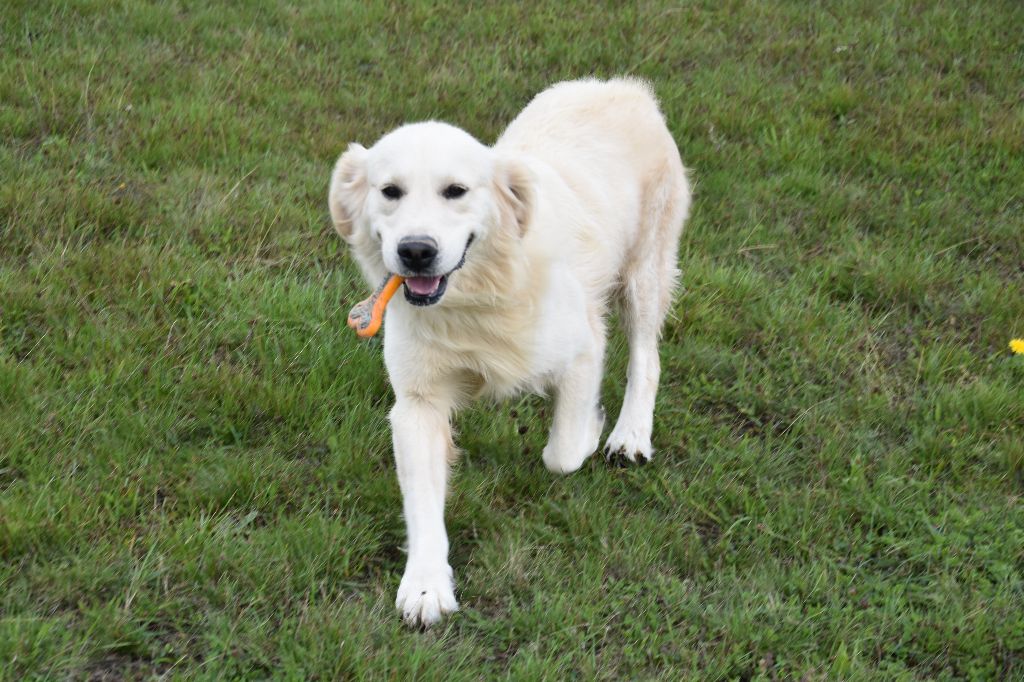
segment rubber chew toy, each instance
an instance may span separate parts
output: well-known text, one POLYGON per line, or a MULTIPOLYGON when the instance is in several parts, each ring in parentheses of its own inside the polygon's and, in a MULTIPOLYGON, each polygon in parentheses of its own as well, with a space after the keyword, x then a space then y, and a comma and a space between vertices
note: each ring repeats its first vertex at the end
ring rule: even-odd
POLYGON ((356 304, 349 313, 347 323, 350 328, 354 329, 360 338, 369 338, 374 336, 382 324, 385 307, 404 281, 404 278, 398 275, 389 275, 370 297, 356 304))

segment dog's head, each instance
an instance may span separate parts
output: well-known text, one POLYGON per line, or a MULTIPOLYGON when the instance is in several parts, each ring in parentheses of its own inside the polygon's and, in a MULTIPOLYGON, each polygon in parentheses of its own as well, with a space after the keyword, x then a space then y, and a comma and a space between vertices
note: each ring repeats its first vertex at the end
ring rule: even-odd
POLYGON ((528 171, 515 160, 498 158, 494 151, 460 129, 436 121, 406 125, 388 134, 368 149, 353 143, 337 162, 332 176, 329 193, 329 207, 336 230, 352 246, 355 257, 371 281, 379 280, 385 272, 405 276, 405 297, 412 305, 427 306, 440 302, 449 286, 449 278, 490 242, 521 238, 529 224, 532 200, 528 171))

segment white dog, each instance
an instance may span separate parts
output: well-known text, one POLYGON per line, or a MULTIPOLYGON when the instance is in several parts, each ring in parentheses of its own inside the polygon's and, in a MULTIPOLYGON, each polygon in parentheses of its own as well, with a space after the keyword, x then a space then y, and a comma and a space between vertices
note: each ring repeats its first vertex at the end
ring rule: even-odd
POLYGON ((525 390, 554 390, 556 402, 549 440, 542 453, 545 467, 560 474, 575 471, 598 447, 604 421, 599 395, 606 338, 605 320, 610 301, 619 297, 629 342, 628 380, 620 416, 605 445, 606 454, 641 463, 650 459, 653 412, 660 370, 657 340, 677 282, 677 243, 689 209, 691 193, 684 166, 648 84, 632 79, 562 82, 539 94, 490 148, 460 129, 436 121, 406 125, 384 136, 370 150, 353 143, 337 162, 330 184, 329 205, 335 228, 350 246, 368 282, 376 287, 389 272, 405 276, 403 296, 396 296, 387 310, 384 357, 397 402, 390 413, 394 450, 408 533, 408 560, 395 603, 408 623, 429 626, 457 608, 443 515, 449 467, 456 454, 449 423, 454 410, 480 396, 503 397, 525 390))

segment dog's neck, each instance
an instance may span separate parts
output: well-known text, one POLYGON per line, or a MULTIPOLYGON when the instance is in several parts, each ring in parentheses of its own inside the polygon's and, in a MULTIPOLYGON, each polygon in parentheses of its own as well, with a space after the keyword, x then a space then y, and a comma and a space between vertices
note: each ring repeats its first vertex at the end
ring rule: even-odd
POLYGON ((478 258, 454 274, 444 299, 435 306, 416 308, 401 300, 400 320, 407 333, 402 335, 403 343, 414 343, 420 367, 418 383, 420 392, 428 392, 438 385, 449 385, 457 376, 461 400, 486 395, 506 397, 531 386, 535 379, 531 373, 539 331, 537 327, 538 312, 549 281, 548 260, 535 258, 524 249, 522 244, 513 244, 508 251, 497 254, 478 253, 478 258))

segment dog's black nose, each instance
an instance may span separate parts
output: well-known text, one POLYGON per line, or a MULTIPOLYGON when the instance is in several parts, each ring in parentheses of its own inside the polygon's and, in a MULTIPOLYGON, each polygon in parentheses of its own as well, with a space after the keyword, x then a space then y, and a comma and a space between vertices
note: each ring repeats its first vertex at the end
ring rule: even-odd
POLYGON ((400 241, 397 248, 397 252, 403 264, 410 270, 414 272, 422 272, 428 270, 432 265, 438 253, 437 244, 435 240, 429 237, 422 236, 406 237, 400 241))

